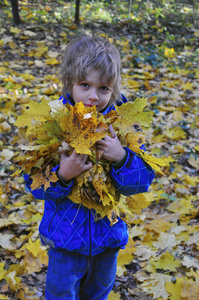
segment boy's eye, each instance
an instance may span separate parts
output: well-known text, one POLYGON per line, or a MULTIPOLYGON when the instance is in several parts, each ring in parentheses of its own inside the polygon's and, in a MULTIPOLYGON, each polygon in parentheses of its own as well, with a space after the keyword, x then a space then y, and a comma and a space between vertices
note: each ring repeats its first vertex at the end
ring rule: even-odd
POLYGON ((102 86, 101 89, 103 91, 109 91, 109 88, 105 86, 102 86))
POLYGON ((88 87, 89 86, 88 83, 81 83, 80 85, 83 87, 88 87))

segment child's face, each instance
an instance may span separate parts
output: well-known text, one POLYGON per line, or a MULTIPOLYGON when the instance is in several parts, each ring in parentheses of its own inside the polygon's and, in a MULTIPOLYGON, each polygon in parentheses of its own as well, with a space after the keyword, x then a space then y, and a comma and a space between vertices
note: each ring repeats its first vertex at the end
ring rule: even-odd
POLYGON ((75 103, 82 102, 83 102, 84 106, 86 106, 90 107, 96 105, 97 110, 100 111, 107 106, 111 97, 113 90, 113 84, 111 83, 107 84, 107 85, 101 82, 101 72, 97 70, 91 70, 87 75, 85 79, 79 82, 74 83, 73 87, 72 88, 72 96, 74 100, 75 103))

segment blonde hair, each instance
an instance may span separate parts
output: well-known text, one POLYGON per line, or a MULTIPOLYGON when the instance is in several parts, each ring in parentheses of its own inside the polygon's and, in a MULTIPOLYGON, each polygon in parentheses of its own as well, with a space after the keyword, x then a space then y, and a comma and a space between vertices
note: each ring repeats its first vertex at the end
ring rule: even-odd
POLYGON ((67 99, 67 93, 70 93, 72 97, 72 87, 75 82, 79 82, 85 79, 88 72, 92 70, 99 70, 101 73, 101 79, 103 83, 108 84, 113 82, 113 92, 110 99, 109 104, 110 106, 115 101, 120 99, 120 91, 119 87, 121 78, 120 72, 121 66, 121 58, 119 53, 115 46, 108 41, 109 40, 100 36, 93 36, 85 35, 76 38, 71 41, 66 47, 65 51, 61 65, 59 74, 63 85, 62 94, 67 99))

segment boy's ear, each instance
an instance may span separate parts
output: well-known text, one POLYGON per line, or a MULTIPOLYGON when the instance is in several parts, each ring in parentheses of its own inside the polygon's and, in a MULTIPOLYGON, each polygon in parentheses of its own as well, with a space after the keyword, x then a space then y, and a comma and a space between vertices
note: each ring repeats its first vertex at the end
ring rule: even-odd
POLYGON ((66 80, 65 82, 66 84, 66 88, 68 85, 68 80, 66 80))

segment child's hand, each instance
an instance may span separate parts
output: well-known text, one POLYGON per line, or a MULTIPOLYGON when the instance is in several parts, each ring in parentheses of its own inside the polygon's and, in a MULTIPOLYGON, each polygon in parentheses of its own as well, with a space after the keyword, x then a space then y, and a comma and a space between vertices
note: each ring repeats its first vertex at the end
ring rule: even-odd
POLYGON ((103 151, 103 158, 104 158, 112 162, 117 162, 119 161, 125 156, 126 152, 124 148, 122 146, 113 129, 112 125, 110 125, 109 128, 109 130, 112 135, 110 138, 107 134, 102 140, 98 141, 97 142, 97 149, 103 151))
POLYGON ((87 162, 87 160, 88 156, 86 155, 81 154, 77 154, 75 150, 74 149, 71 155, 72 156, 67 156, 66 153, 62 153, 60 157, 60 167, 58 173, 58 174, 64 181, 68 181, 75 177, 79 176, 82 173, 86 171, 92 167, 92 162, 87 162))

